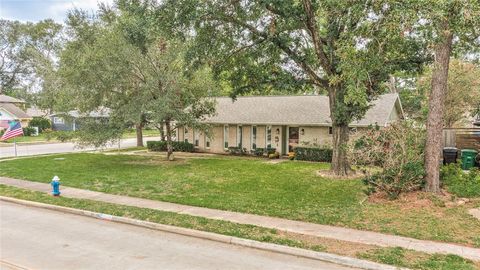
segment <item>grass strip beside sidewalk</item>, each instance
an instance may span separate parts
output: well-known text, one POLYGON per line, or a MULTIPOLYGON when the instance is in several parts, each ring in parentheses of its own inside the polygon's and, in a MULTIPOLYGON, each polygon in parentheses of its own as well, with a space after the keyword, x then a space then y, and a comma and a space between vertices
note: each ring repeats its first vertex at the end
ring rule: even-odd
POLYGON ((371 245, 367 245, 316 237, 307 237, 303 235, 288 233, 266 228, 250 225, 238 224, 230 222, 162 211, 107 203, 82 199, 76 199, 61 197, 53 197, 42 192, 30 191, 18 188, 0 185, 0 195, 20 199, 68 207, 119 216, 131 218, 169 225, 204 231, 253 240, 307 249, 317 251, 321 251, 368 260, 376 262, 415 269, 457 269, 461 270, 480 269, 480 263, 475 263, 453 255, 428 254, 399 248, 382 248, 371 245))

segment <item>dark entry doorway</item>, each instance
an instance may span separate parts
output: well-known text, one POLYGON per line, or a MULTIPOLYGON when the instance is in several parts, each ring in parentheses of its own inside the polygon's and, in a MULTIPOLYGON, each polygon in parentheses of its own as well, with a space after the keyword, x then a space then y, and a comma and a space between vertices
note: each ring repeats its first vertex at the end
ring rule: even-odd
POLYGON ((293 150, 299 143, 299 127, 289 127, 288 130, 288 152, 293 152, 293 150))

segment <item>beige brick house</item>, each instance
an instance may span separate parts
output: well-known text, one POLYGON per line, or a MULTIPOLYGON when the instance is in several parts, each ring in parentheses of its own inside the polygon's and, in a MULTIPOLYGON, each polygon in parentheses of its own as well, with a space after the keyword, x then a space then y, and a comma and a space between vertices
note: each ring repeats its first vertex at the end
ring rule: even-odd
MULTIPOLYGON (((177 140, 193 143, 199 151, 221 153, 226 151, 228 147, 239 146, 249 151, 256 148, 275 148, 280 153, 285 155, 297 145, 316 143, 322 145, 331 144, 332 136, 328 97, 317 95, 311 96, 261 96, 239 97, 234 102, 231 98, 225 97, 217 98, 216 115, 207 119, 207 123, 211 124, 211 138, 206 137, 203 132, 181 127, 177 129, 177 140)), ((404 118, 401 104, 398 94, 387 94, 381 96, 376 100, 372 102, 372 106, 367 112, 364 118, 351 124, 352 129, 360 129, 376 124, 382 128, 390 123, 404 118)))

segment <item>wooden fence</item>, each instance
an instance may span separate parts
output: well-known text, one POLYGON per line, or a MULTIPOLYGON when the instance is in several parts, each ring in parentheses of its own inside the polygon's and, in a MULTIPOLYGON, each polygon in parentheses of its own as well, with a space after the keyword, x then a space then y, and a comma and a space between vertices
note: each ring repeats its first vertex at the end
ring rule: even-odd
POLYGON ((480 152, 480 128, 452 128, 448 129, 443 129, 443 147, 455 147, 461 149, 475 149, 480 152))

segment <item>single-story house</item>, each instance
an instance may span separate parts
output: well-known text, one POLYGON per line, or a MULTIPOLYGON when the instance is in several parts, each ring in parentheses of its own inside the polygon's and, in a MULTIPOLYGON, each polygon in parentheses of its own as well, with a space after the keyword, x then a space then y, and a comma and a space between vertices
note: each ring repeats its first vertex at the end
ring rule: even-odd
POLYGON ((77 110, 73 110, 66 113, 57 113, 49 115, 52 125, 52 130, 71 131, 75 131, 80 129, 82 124, 82 120, 86 118, 102 119, 109 118, 110 110, 106 108, 100 108, 100 109, 87 113, 82 113, 77 110))
MULTIPOLYGON (((304 95, 302 96, 260 96, 238 97, 235 101, 227 97, 216 98, 216 115, 205 120, 205 122, 211 124, 210 139, 202 131, 196 131, 186 127, 178 127, 177 132, 177 141, 192 142, 199 151, 222 153, 232 146, 244 148, 248 151, 258 148, 274 148, 280 153, 284 155, 291 151, 295 146, 304 144, 331 145, 332 137, 332 128, 329 107, 329 101, 327 96, 317 95, 304 95)), ((351 124, 352 129, 366 128, 371 125, 376 125, 384 127, 397 120, 404 119, 404 114, 398 94, 385 94, 372 102, 372 106, 367 112, 364 118, 351 124)))
POLYGON ((22 100, 18 99, 5 95, 0 95, 0 121, 10 121, 15 120, 21 122, 22 127, 27 127, 32 117, 25 112, 26 106, 26 102, 22 100))

